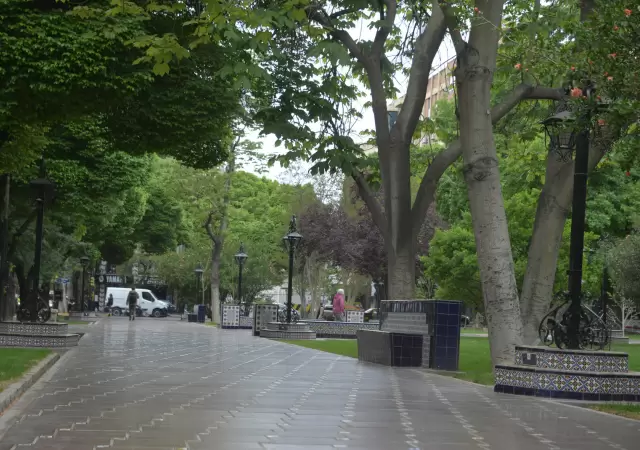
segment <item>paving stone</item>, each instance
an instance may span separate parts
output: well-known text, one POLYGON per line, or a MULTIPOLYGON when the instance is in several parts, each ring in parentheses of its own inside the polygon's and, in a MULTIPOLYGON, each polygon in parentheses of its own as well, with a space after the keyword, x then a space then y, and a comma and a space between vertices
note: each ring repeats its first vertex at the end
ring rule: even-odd
POLYGON ((13 406, 18 420, 9 421, 0 432, 0 450, 77 449, 108 448, 146 450, 180 449, 263 450, 315 450, 345 448, 357 450, 468 450, 472 449, 507 450, 600 450, 604 449, 635 450, 640 436, 639 423, 542 400, 493 394, 492 390, 413 369, 400 369, 360 363, 352 359, 250 336, 249 330, 220 330, 170 319, 144 319, 131 323, 125 319, 111 318, 94 325, 48 381, 39 383, 13 406))

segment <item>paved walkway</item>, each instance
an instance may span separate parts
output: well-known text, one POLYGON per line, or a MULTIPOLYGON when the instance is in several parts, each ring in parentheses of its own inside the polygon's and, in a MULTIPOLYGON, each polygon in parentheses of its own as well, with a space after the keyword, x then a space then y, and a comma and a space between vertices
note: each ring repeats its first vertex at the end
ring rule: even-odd
POLYGON ((250 336, 247 330, 221 330, 164 319, 142 319, 130 324, 126 319, 110 318, 88 328, 79 348, 66 354, 57 364, 58 370, 46 376, 0 419, 0 450, 17 449, 200 449, 241 450, 264 449, 332 449, 403 450, 414 449, 461 450, 637 449, 640 441, 640 423, 546 401, 495 394, 489 389, 412 369, 396 369, 360 363, 352 359, 250 336))

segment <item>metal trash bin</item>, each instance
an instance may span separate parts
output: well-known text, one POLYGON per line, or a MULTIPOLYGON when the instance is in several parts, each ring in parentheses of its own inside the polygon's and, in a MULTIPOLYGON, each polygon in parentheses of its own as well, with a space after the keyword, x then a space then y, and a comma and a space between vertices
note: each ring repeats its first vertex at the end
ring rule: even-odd
POLYGON ((197 310, 196 308, 197 314, 197 321, 200 323, 205 323, 206 319, 206 306, 202 304, 198 305, 197 306, 197 310))

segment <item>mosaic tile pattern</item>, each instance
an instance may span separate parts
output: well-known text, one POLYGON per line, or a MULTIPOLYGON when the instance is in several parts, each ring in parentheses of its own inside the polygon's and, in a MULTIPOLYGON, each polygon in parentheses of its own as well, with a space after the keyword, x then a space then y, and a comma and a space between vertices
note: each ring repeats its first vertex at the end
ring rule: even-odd
POLYGON ((254 308, 253 333, 254 336, 258 336, 260 334, 260 330, 266 327, 269 322, 276 322, 278 315, 278 305, 255 305, 254 308))
POLYGON ((437 301, 431 302, 434 308, 426 314, 428 315, 427 321, 433 324, 434 332, 432 335, 432 353, 430 363, 431 368, 439 370, 457 370, 459 361, 460 322, 462 306, 462 302, 445 300, 447 301, 437 301))
POLYGON ((80 336, 81 335, 75 334, 45 335, 34 335, 0 334, 0 347, 29 347, 52 348, 61 348, 77 346, 80 336))
POLYGON ((19 322, 0 322, 0 333, 7 334, 17 334, 40 335, 50 335, 67 334, 68 330, 68 324, 64 323, 35 323, 27 322, 23 323, 19 322))
POLYGON ((357 331, 361 329, 378 330, 379 328, 379 324, 366 322, 360 323, 336 322, 332 321, 305 321, 311 330, 315 331, 317 337, 328 338, 334 338, 351 339, 356 338, 357 331))
POLYGON ((425 346, 429 348, 429 337, 427 336, 402 333, 394 333, 385 331, 373 330, 357 330, 358 346, 358 360, 390 366, 409 367, 429 367, 429 349, 426 353, 427 359, 424 359, 425 353, 425 346))
POLYGON ((607 372, 624 373, 628 372, 628 355, 616 352, 583 352, 579 351, 569 352, 544 347, 522 346, 516 347, 516 365, 529 366, 534 366, 539 368, 586 372, 607 372))
POLYGON ((347 311, 346 314, 346 322, 351 323, 363 323, 364 321, 364 311, 347 311))
POLYGON ((224 305, 222 309, 222 328, 238 328, 240 324, 240 307, 236 305, 224 305))
POLYGON ((399 312, 389 312, 380 322, 380 330, 385 331, 403 333, 426 334, 431 334, 432 329, 427 322, 427 313, 399 312))
POLYGON ((240 315, 239 318, 239 328, 246 329, 251 329, 253 325, 253 318, 252 318, 248 316, 240 315))
POLYGON ((275 339, 316 339, 316 333, 309 329, 308 325, 304 323, 292 323, 288 324, 277 322, 269 322, 266 327, 260 331, 260 337, 275 339))
POLYGON ((495 372, 496 384, 495 391, 497 392, 581 400, 626 401, 640 401, 640 373, 570 373, 545 369, 538 369, 531 367, 523 367, 498 365, 495 372))

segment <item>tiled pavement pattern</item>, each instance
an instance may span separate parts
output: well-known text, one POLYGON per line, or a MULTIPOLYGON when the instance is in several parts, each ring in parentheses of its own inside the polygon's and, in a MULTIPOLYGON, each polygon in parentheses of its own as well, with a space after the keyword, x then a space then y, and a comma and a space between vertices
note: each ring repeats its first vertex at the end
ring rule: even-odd
POLYGON ((637 450, 640 440, 640 423, 537 399, 498 395, 484 388, 410 368, 402 369, 359 363, 355 360, 254 337, 246 330, 223 330, 164 319, 143 319, 132 322, 113 317, 89 328, 78 346, 59 361, 57 371, 45 377, 0 419, 0 449, 95 449, 104 448, 150 450, 187 448, 232 450, 273 449, 368 449, 507 450, 600 449, 637 450))

